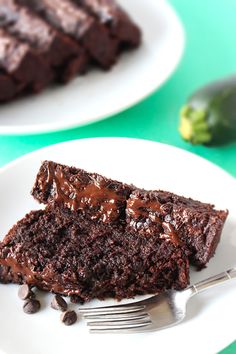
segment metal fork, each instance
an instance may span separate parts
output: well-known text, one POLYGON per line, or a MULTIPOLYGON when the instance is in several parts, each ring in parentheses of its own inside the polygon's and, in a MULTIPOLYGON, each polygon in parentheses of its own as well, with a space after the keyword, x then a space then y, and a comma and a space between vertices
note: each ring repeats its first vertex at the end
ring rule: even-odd
POLYGON ((209 278, 194 285, 190 286, 186 289, 181 291, 170 290, 142 301, 134 302, 136 303, 114 306, 90 308, 81 307, 79 311, 86 320, 91 333, 138 333, 150 331, 155 331, 167 328, 179 324, 185 318, 186 312, 186 306, 189 299, 195 295, 219 284, 225 283, 227 281, 236 277, 236 267, 220 274, 209 278))

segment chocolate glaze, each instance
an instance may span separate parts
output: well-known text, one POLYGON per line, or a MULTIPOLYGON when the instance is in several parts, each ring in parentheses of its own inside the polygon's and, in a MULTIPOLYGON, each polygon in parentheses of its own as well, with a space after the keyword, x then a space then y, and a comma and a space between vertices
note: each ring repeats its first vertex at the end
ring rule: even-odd
POLYGON ((74 289, 72 286, 68 289, 63 286, 59 283, 57 278, 55 278, 55 273, 51 272, 46 269, 41 273, 32 271, 25 263, 23 264, 18 263, 14 258, 8 257, 8 258, 0 260, 0 264, 4 267, 8 267, 14 275, 18 274, 23 281, 29 285, 33 285, 42 290, 55 292, 67 296, 75 295, 80 296, 80 291, 75 284, 74 289))
POLYGON ((6 259, 1 259, 0 264, 1 262, 1 265, 6 267, 10 267, 11 271, 14 273, 18 274, 18 273, 25 278, 26 281, 29 285, 34 283, 37 282, 37 278, 35 276, 34 272, 33 272, 27 267, 17 262, 17 260, 12 257, 12 259, 9 255, 6 259))
POLYGON ((178 245, 182 245, 184 244, 178 235, 173 226, 171 223, 163 222, 162 225, 164 232, 165 233, 161 233, 160 236, 161 238, 165 238, 168 242, 168 240, 172 242, 173 244, 178 245))
POLYGON ((160 204, 157 200, 153 200, 145 201, 139 198, 134 197, 130 196, 132 197, 127 201, 127 214, 131 216, 135 219, 137 219, 147 217, 152 217, 152 214, 154 217, 156 221, 156 215, 155 216, 153 215, 156 214, 160 214, 161 209, 161 205, 160 204))
POLYGON ((153 200, 144 200, 140 198, 140 196, 131 195, 131 197, 127 202, 127 207, 126 211, 130 225, 138 231, 142 230, 145 234, 160 233, 160 238, 164 238, 169 241, 176 245, 180 245, 183 244, 176 232, 173 225, 169 222, 165 221, 166 219, 162 209, 164 209, 160 203, 157 199, 153 200))
POLYGON ((124 195, 120 194, 113 190, 108 188, 104 185, 105 181, 101 178, 91 178, 88 184, 81 183, 78 178, 71 182, 65 176, 61 168, 54 169, 53 165, 49 162, 47 166, 47 178, 39 179, 39 183, 43 192, 50 186, 53 186, 53 202, 63 204, 73 211, 86 210, 87 207, 92 208, 93 212, 92 219, 100 218, 105 223, 118 218, 120 213, 119 207, 119 203, 125 202, 126 198, 124 195))

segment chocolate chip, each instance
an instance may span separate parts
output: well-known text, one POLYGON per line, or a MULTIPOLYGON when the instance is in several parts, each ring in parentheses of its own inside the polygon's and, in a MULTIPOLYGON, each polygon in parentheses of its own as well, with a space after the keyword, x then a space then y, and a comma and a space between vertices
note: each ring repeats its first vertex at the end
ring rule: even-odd
POLYGON ((67 326, 74 325, 72 324, 76 323, 77 319, 77 315, 75 311, 66 311, 61 314, 61 321, 67 326))
POLYGON ((53 298, 53 299, 51 303, 51 307, 56 310, 65 311, 67 310, 67 302, 59 295, 55 295, 53 298))
POLYGON ((30 314, 34 314, 38 312, 40 308, 40 306, 41 306, 39 301, 35 299, 28 299, 24 304, 23 309, 25 313, 30 314))
POLYGON ((33 298, 35 296, 29 285, 25 284, 21 286, 20 287, 18 291, 18 295, 21 300, 25 300, 31 298, 33 298))

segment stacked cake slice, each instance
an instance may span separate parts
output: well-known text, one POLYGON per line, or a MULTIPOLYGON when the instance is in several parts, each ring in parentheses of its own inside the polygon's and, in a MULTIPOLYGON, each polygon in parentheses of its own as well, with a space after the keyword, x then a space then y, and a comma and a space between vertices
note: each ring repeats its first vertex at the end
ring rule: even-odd
POLYGON ((88 173, 83 170, 58 164, 45 160, 40 169, 32 193, 39 202, 46 205, 45 210, 33 211, 28 214, 11 229, 0 245, 0 278, 2 282, 27 283, 48 291, 75 297, 80 301, 88 301, 93 298, 113 297, 120 299, 141 294, 157 293, 171 288, 184 289, 189 284, 189 261, 200 268, 205 266, 214 253, 220 238, 223 226, 228 212, 215 210, 213 206, 162 191, 144 191, 132 186, 108 179, 95 173, 88 173))
MULTIPOLYGON (((85 73, 89 66, 94 63, 105 69, 109 69, 116 61, 120 52, 126 48, 136 47, 140 44, 141 34, 139 29, 124 11, 111 0, 106 0, 106 5, 95 0, 96 10, 103 12, 105 8, 110 11, 111 21, 103 21, 96 11, 92 13, 81 1, 63 0, 0 0, 0 102, 4 102, 26 92, 39 92, 53 81, 66 83, 78 74, 85 73), (9 53, 8 46, 12 47, 9 53)), ((92 5, 93 1, 88 1, 92 5)))

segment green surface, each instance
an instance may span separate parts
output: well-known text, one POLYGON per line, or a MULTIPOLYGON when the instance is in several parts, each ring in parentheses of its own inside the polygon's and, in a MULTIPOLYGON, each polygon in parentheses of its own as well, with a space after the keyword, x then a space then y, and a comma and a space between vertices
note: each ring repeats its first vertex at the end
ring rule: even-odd
POLYGON ((235 354, 236 352, 236 342, 232 344, 228 347, 219 353, 220 354, 235 354))
MULTIPOLYGON (((201 0, 197 1, 181 0, 170 0, 181 17, 185 27, 187 36, 186 50, 182 61, 177 71, 168 82, 157 92, 143 102, 128 110, 109 119, 84 127, 63 132, 42 135, 14 137, 6 136, 0 136, 0 166, 26 153, 47 145, 68 140, 81 138, 103 136, 122 136, 149 139, 174 145, 202 156, 220 166, 236 177, 236 142, 220 148, 210 148, 199 146, 192 146, 181 140, 177 130, 179 109, 190 93, 200 86, 212 80, 234 73, 236 62, 236 48, 235 44, 236 24, 235 18, 236 10, 236 0, 217 0, 217 7, 215 0, 201 0)), ((236 353, 236 344, 228 349, 223 353, 236 353)))

